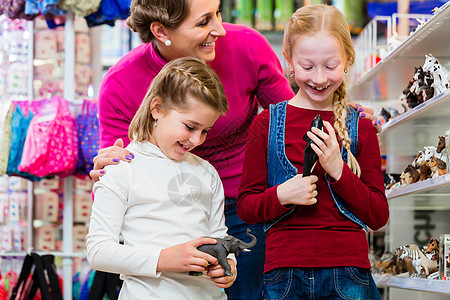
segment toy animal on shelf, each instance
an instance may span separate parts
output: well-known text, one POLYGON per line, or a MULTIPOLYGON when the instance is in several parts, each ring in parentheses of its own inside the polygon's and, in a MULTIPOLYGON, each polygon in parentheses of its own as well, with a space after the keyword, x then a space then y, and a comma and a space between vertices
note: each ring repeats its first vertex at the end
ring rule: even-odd
POLYGON ((445 161, 447 156, 447 152, 445 148, 445 137, 439 135, 439 141, 437 147, 430 146, 426 147, 425 156, 425 160, 432 172, 431 176, 432 178, 447 174, 446 165, 445 161))
POLYGON ((428 164, 430 168, 432 173, 431 177, 433 178, 444 175, 447 173, 446 167, 446 163, 442 160, 435 157, 433 157, 428 164))
POLYGON ((418 274, 424 273, 425 277, 436 271, 438 267, 437 261, 431 260, 419 249, 417 245, 411 244, 410 245, 402 246, 397 249, 399 249, 398 254, 399 252, 399 261, 406 257, 410 258, 415 269, 418 274))
POLYGON ((385 189, 388 190, 392 187, 400 182, 401 178, 401 174, 387 173, 383 172, 384 183, 385 185, 385 189))
POLYGON ((436 147, 436 154, 435 156, 439 159, 444 161, 446 160, 447 152, 445 145, 445 137, 443 136, 439 136, 439 141, 437 146, 436 147))
POLYGON ((389 274, 398 275, 403 273, 408 272, 410 276, 416 272, 412 264, 412 260, 407 257, 404 258, 400 261, 398 258, 398 254, 394 253, 385 253, 375 264, 375 268, 378 273, 385 274, 389 274))
MULTIPOLYGON (((395 118, 401 114, 398 109, 397 109, 393 107, 388 107, 387 109, 383 107, 379 113, 383 120, 382 124, 389 121, 390 120, 395 118)), ((402 104, 402 106, 404 110, 403 112, 405 112, 409 109, 405 106, 407 105, 402 104)))
POLYGON ((433 238, 429 238, 429 242, 424 252, 427 257, 437 262, 439 261, 439 242, 437 239, 433 238))
POLYGON ((428 100, 434 96, 434 91, 435 89, 433 85, 434 80, 430 71, 424 69, 423 67, 419 66, 414 68, 413 80, 409 82, 407 86, 403 91, 402 100, 406 100, 406 102, 409 108, 413 108, 418 105, 428 100))
POLYGON ((411 87, 410 88, 411 92, 415 94, 419 98, 421 98, 421 101, 424 102, 428 100, 433 97, 434 93, 434 88, 432 87, 433 81, 433 79, 430 72, 428 71, 424 71, 422 67, 414 67, 415 71, 413 77, 413 83, 411 87))
POLYGON ((414 159, 404 170, 396 182, 392 182, 392 177, 389 182, 384 181, 386 189, 396 188, 432 178, 433 178, 447 174, 447 167, 446 163, 447 155, 447 151, 445 147, 445 136, 439 136, 439 141, 437 146, 426 146, 423 151, 418 151, 414 159))
POLYGON ((427 156, 430 161, 433 153, 430 149, 428 149, 428 153, 425 152, 427 151, 419 151, 412 163, 406 167, 405 171, 405 176, 411 176, 412 178, 412 183, 425 180, 431 177, 431 170, 426 160, 427 160, 427 156), (412 175, 408 175, 409 172, 412 175))
POLYGON ((424 149, 425 149, 424 154, 424 161, 427 163, 429 163, 431 159, 435 156, 436 152, 436 147, 434 146, 425 146, 424 149))
POLYGON ((400 177, 400 181, 401 185, 408 185, 412 183, 418 182, 420 178, 420 175, 418 171, 412 164, 408 165, 402 173, 400 177))
POLYGON ((412 163, 410 164, 417 169, 424 161, 424 152, 422 151, 418 151, 418 155, 417 153, 412 163))
POLYGON ((448 70, 443 66, 439 62, 432 54, 428 54, 424 56, 426 57, 425 62, 422 67, 424 71, 429 71, 434 81, 432 85, 434 89, 434 96, 435 96, 445 91, 449 86, 448 70))
POLYGON ((411 109, 415 107, 423 102, 423 98, 420 97, 420 98, 410 90, 410 89, 414 82, 413 81, 409 81, 408 86, 404 89, 402 93, 403 93, 401 100, 405 100, 407 104, 407 106, 411 109))

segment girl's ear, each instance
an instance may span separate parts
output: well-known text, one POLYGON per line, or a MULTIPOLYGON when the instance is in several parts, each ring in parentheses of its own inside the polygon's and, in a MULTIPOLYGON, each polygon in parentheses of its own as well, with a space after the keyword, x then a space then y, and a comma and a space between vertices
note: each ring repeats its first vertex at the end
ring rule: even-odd
POLYGON ((150 108, 153 119, 159 119, 162 115, 163 114, 162 107, 162 100, 160 97, 156 96, 151 101, 150 108))
POLYGON ((293 68, 291 61, 289 57, 287 57, 286 53, 283 49, 283 52, 282 52, 286 62, 287 62, 288 65, 290 69, 294 69, 293 68))
POLYGON ((155 21, 150 24, 150 29, 154 37, 161 42, 164 43, 168 38, 167 30, 166 29, 162 23, 155 21))

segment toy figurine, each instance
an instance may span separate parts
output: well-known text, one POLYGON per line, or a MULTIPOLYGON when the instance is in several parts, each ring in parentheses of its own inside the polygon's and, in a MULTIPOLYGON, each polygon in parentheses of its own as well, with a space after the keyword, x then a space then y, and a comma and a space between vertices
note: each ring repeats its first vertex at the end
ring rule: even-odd
MULTIPOLYGON (((317 155, 314 151, 311 146, 311 143, 313 143, 311 139, 305 135, 304 138, 306 141, 306 145, 304 151, 304 160, 303 177, 310 176, 318 159, 317 155)), ((323 122, 322 118, 320 114, 318 114, 312 121, 310 127, 310 132, 313 127, 314 127, 318 128, 323 131, 323 122)))
POLYGON ((414 167, 410 164, 411 165, 408 165, 402 173, 400 177, 400 181, 402 186, 404 185, 408 185, 419 181, 420 175, 416 168, 414 167))
POLYGON ((408 245, 399 247, 398 250, 399 256, 399 260, 402 260, 403 258, 408 257, 412 260, 413 265, 419 275, 420 274, 424 273, 425 277, 426 277, 431 273, 435 272, 437 268, 437 262, 428 258, 419 248, 416 244, 410 244, 408 245))
MULTIPOLYGON (((218 242, 215 244, 205 244, 198 247, 197 249, 213 256, 218 259, 219 264, 224 268, 224 276, 233 276, 230 265, 227 260, 228 253, 233 253, 238 257, 239 250, 247 252, 251 250, 248 249, 252 247, 256 244, 257 240, 254 235, 250 234, 251 231, 248 227, 247 231, 247 235, 252 239, 249 243, 244 242, 230 235, 223 238, 214 238, 218 242)), ((197 276, 202 274, 201 272, 197 272, 191 271, 188 275, 197 276)))
POLYGON ((429 258, 435 261, 439 261, 439 242, 437 239, 433 238, 429 238, 429 242, 427 248, 424 252, 427 256, 428 253, 430 256, 429 258))
POLYGON ((438 136, 439 140, 438 144, 436 147, 436 158, 440 159, 441 160, 445 161, 447 156, 447 151, 445 147, 445 137, 443 136, 438 136))
POLYGON ((422 67, 414 67, 415 71, 413 77, 413 83, 411 87, 410 86, 410 91, 416 95, 420 99, 419 102, 424 102, 428 100, 433 97, 434 93, 434 88, 432 87, 433 79, 429 71, 424 71, 422 67))
POLYGON ((402 93, 403 93, 401 100, 405 100, 407 104, 407 106, 411 109, 415 107, 423 102, 423 98, 417 96, 417 95, 410 91, 410 89, 412 86, 414 82, 413 81, 409 81, 408 86, 404 89, 402 93))
POLYGON ((439 62, 432 54, 425 55, 426 60, 422 68, 425 71, 429 71, 432 76, 434 81, 432 85, 434 88, 434 96, 435 96, 445 91, 449 86, 448 70, 443 66, 439 62))

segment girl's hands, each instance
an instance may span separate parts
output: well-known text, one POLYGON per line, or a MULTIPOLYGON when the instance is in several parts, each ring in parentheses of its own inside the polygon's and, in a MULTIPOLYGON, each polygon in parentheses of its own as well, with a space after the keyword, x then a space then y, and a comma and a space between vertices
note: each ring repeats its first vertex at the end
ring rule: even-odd
POLYGON ((233 276, 224 276, 224 270, 222 266, 220 264, 214 265, 209 266, 206 275, 210 277, 212 281, 214 281, 215 285, 220 288, 227 288, 231 286, 234 282, 236 279, 236 266, 234 260, 227 258, 227 260, 230 265, 233 276))
POLYGON ((327 130, 328 134, 321 130, 317 128, 312 128, 312 132, 310 131, 307 132, 308 137, 316 144, 311 144, 311 146, 314 151, 318 156, 320 163, 325 172, 335 180, 338 181, 342 173, 344 163, 340 151, 340 146, 337 140, 334 128, 328 121, 323 121, 324 125, 327 130))
POLYGON ((200 246, 204 244, 216 244, 217 242, 214 238, 202 237, 185 243, 176 245, 162 250, 157 265, 157 271, 187 272, 191 271, 202 272, 206 270, 210 264, 214 265, 218 264, 217 259, 210 255, 197 249, 200 246))
POLYGON ((372 122, 373 125, 376 129, 377 133, 379 133, 383 130, 382 129, 380 125, 377 121, 378 121, 377 117, 374 115, 374 111, 372 108, 368 108, 364 107, 359 104, 355 102, 351 102, 347 104, 349 105, 349 106, 358 111, 359 115, 363 118, 368 119, 372 122))
POLYGON ((102 169, 107 165, 118 164, 122 160, 130 163, 134 156, 131 152, 123 148, 124 144, 122 138, 115 141, 113 146, 99 150, 98 155, 94 157, 93 161, 94 163, 94 168, 90 172, 90 176, 94 182, 98 181, 100 177, 104 175, 106 171, 102 169))
POLYGON ((304 177, 300 174, 299 174, 281 184, 277 188, 277 195, 279 200, 282 205, 314 205, 317 201, 316 197, 318 193, 316 190, 316 183, 318 179, 315 175, 304 177))

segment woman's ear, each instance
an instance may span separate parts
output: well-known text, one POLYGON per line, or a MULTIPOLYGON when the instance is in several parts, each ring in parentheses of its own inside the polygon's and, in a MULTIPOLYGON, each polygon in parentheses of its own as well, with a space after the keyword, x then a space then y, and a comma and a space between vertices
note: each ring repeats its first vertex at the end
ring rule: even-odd
POLYGON ((164 26, 162 23, 155 21, 150 24, 150 29, 154 37, 158 40, 163 43, 167 40, 169 39, 166 28, 164 26))

